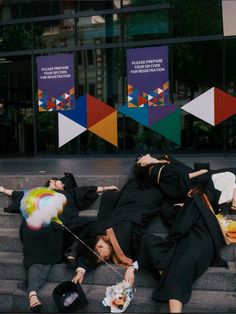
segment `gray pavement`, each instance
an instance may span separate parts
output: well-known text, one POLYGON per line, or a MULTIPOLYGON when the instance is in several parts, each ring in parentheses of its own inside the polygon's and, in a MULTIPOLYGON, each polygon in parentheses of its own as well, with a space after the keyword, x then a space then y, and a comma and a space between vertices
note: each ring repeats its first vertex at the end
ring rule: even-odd
MULTIPOLYGON (((113 156, 115 157, 87 157, 75 158, 51 158, 47 157, 41 158, 13 158, 9 159, 5 158, 0 159, 0 175, 60 175, 66 172, 71 172, 75 175, 124 175, 128 174, 129 170, 136 156, 122 157, 113 156)), ((236 167, 236 156, 229 157, 215 156, 207 155, 209 156, 188 156, 172 155, 190 166, 193 166, 194 162, 210 162, 211 169, 215 169, 229 167, 236 167)))

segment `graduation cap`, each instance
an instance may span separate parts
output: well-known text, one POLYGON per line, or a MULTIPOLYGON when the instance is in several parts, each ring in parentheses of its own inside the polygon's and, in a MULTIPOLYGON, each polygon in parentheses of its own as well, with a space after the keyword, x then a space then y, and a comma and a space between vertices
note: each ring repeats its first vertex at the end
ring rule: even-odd
POLYGON ((88 304, 88 302, 83 290, 80 284, 75 284, 71 281, 67 281, 60 284, 54 288, 53 293, 52 295, 57 308, 59 312, 70 312, 78 310, 82 308, 88 304))

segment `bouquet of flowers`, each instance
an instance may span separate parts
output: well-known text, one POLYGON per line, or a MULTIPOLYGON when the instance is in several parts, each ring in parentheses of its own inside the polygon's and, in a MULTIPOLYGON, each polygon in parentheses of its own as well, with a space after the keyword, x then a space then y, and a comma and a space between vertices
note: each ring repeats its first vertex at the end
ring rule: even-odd
POLYGON ((111 313, 120 313, 124 312, 130 303, 131 300, 133 299, 134 289, 130 284, 129 282, 123 280, 123 281, 115 285, 106 288, 105 299, 101 302, 105 306, 110 306, 111 310, 111 313))

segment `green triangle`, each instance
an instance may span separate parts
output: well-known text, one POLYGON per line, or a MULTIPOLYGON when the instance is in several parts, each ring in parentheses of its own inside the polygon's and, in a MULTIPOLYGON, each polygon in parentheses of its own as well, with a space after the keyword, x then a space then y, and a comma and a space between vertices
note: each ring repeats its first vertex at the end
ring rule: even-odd
POLYGON ((181 144, 180 116, 180 109, 177 109, 177 110, 167 116, 163 119, 160 120, 155 124, 151 126, 151 129, 156 132, 168 139, 179 145, 181 144))

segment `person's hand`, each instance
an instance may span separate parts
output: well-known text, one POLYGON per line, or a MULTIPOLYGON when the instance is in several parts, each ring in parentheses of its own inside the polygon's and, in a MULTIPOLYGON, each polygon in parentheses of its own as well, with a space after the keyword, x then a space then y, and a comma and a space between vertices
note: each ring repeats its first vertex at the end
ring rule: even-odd
POLYGON ((126 271, 124 276, 124 280, 128 282, 132 285, 134 285, 135 280, 134 269, 133 267, 128 267, 126 271))
POLYGON ((75 276, 72 278, 72 282, 76 284, 79 283, 81 284, 83 282, 84 274, 80 272, 77 272, 75 276))

